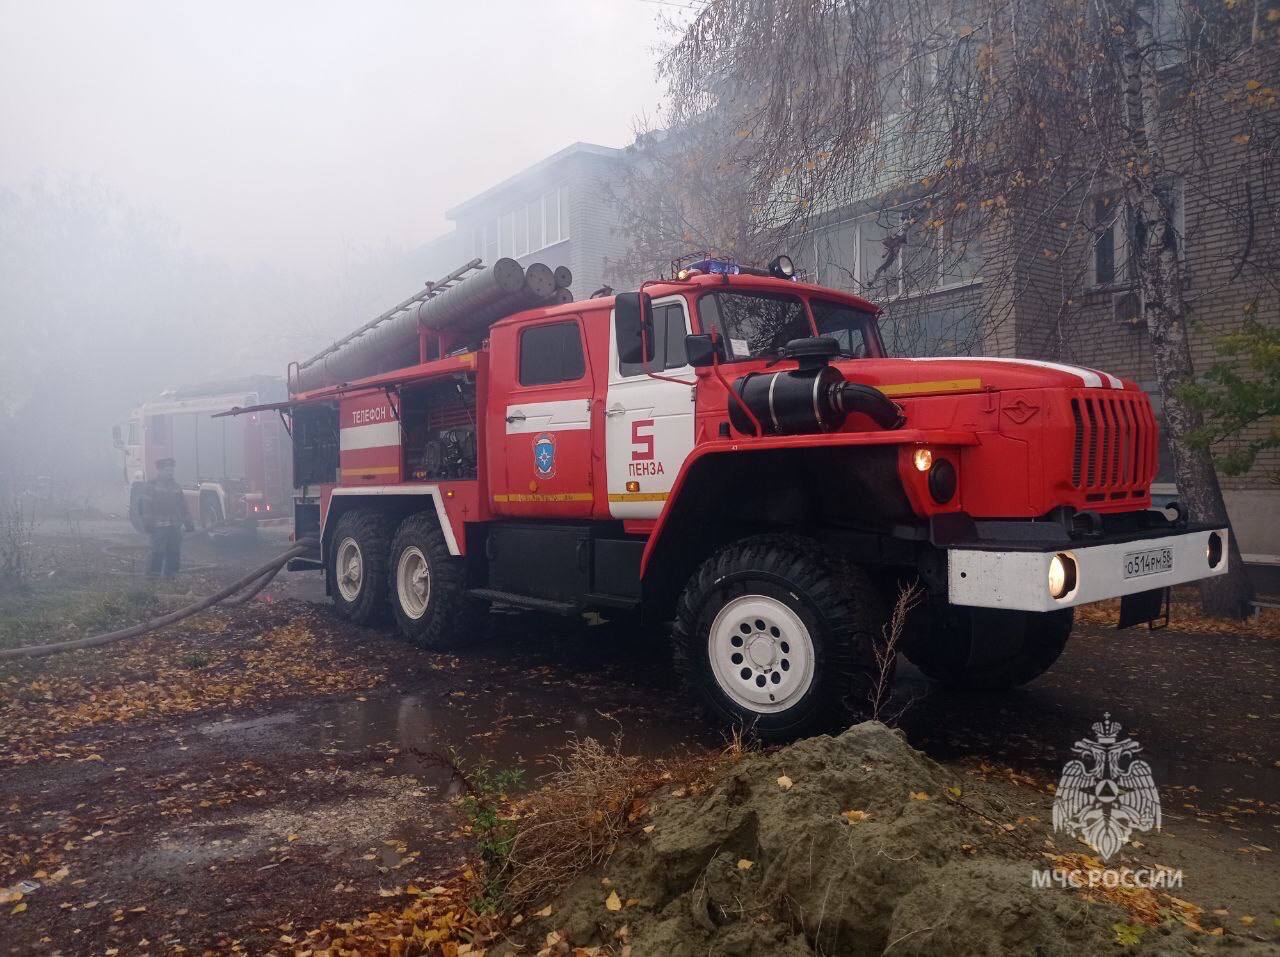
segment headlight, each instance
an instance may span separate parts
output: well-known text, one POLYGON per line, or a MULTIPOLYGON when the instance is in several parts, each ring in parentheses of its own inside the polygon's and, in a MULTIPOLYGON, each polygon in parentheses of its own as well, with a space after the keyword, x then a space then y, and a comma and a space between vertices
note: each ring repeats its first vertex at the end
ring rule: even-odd
POLYGON ((1051 596, 1056 599, 1060 599, 1072 592, 1076 588, 1077 572, 1075 560, 1070 556, 1064 553, 1058 553, 1051 557, 1048 572, 1048 585, 1051 596))
POLYGON ((927 472, 931 467, 933 460, 932 452, 927 448, 917 448, 913 454, 913 463, 918 472, 927 472))

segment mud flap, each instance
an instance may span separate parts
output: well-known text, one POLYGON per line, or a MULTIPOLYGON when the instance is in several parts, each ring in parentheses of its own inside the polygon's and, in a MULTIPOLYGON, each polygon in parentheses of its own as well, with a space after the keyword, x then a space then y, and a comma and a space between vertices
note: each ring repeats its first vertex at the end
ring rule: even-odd
POLYGON ((1160 588, 1135 593, 1122 596, 1120 612, 1117 630, 1125 629, 1145 622, 1153 630, 1167 627, 1169 623, 1169 605, 1171 588, 1160 588))

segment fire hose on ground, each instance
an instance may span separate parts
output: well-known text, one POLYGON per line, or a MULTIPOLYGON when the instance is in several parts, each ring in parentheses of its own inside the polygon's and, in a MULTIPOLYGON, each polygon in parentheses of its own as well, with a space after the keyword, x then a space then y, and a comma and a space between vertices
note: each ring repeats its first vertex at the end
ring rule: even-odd
POLYGON ((215 593, 182 608, 146 622, 115 631, 62 642, 0 650, 0 660, 42 657, 67 651, 100 646, 143 635, 183 620, 227 600, 234 604, 244 604, 265 588, 290 560, 315 549, 317 542, 313 539, 302 539, 290 549, 215 593), (236 594, 246 588, 250 589, 242 595, 236 594))

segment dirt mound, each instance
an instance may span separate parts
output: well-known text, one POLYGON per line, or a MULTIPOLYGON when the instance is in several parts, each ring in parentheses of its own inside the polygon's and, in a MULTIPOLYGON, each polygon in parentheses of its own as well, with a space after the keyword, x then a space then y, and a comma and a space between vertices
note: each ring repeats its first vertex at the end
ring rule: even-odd
MULTIPOLYGON (((944 769, 907 745, 901 735, 877 723, 864 723, 836 737, 815 737, 774 752, 744 757, 711 791, 688 797, 679 787, 657 797, 644 830, 623 840, 604 867, 581 877, 521 928, 533 949, 608 946, 615 954, 629 944, 632 955, 774 954, 933 954, 1074 953, 1119 949, 1113 925, 1128 918, 1106 903, 1089 903, 1068 889, 1031 887, 1031 870, 1046 865, 1036 852, 1004 837, 999 824, 956 802, 961 793, 944 769)), ((1165 952, 1189 949, 1192 942, 1180 931, 1164 928, 1144 936, 1144 943, 1165 952)))

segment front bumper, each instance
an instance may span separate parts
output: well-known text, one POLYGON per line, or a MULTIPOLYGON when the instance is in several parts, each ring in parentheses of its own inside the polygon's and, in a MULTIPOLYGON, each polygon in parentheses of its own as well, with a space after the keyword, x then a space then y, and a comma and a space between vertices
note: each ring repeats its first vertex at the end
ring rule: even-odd
POLYGON ((1224 528, 1198 528, 1176 532, 1118 536, 1118 540, 1093 543, 1073 542, 1063 547, 1004 548, 947 548, 948 598, 951 604, 1027 611, 1046 612, 1150 590, 1161 589, 1227 573, 1228 565, 1228 531, 1224 528), (1054 598, 1049 591, 1049 565, 1056 553, 1075 561, 1076 574, 1074 587, 1060 598, 1054 598), (1125 578, 1126 557, 1163 549, 1170 550, 1172 565, 1166 570, 1125 578), (1216 567, 1209 565, 1210 535, 1221 536, 1221 556, 1216 567))

